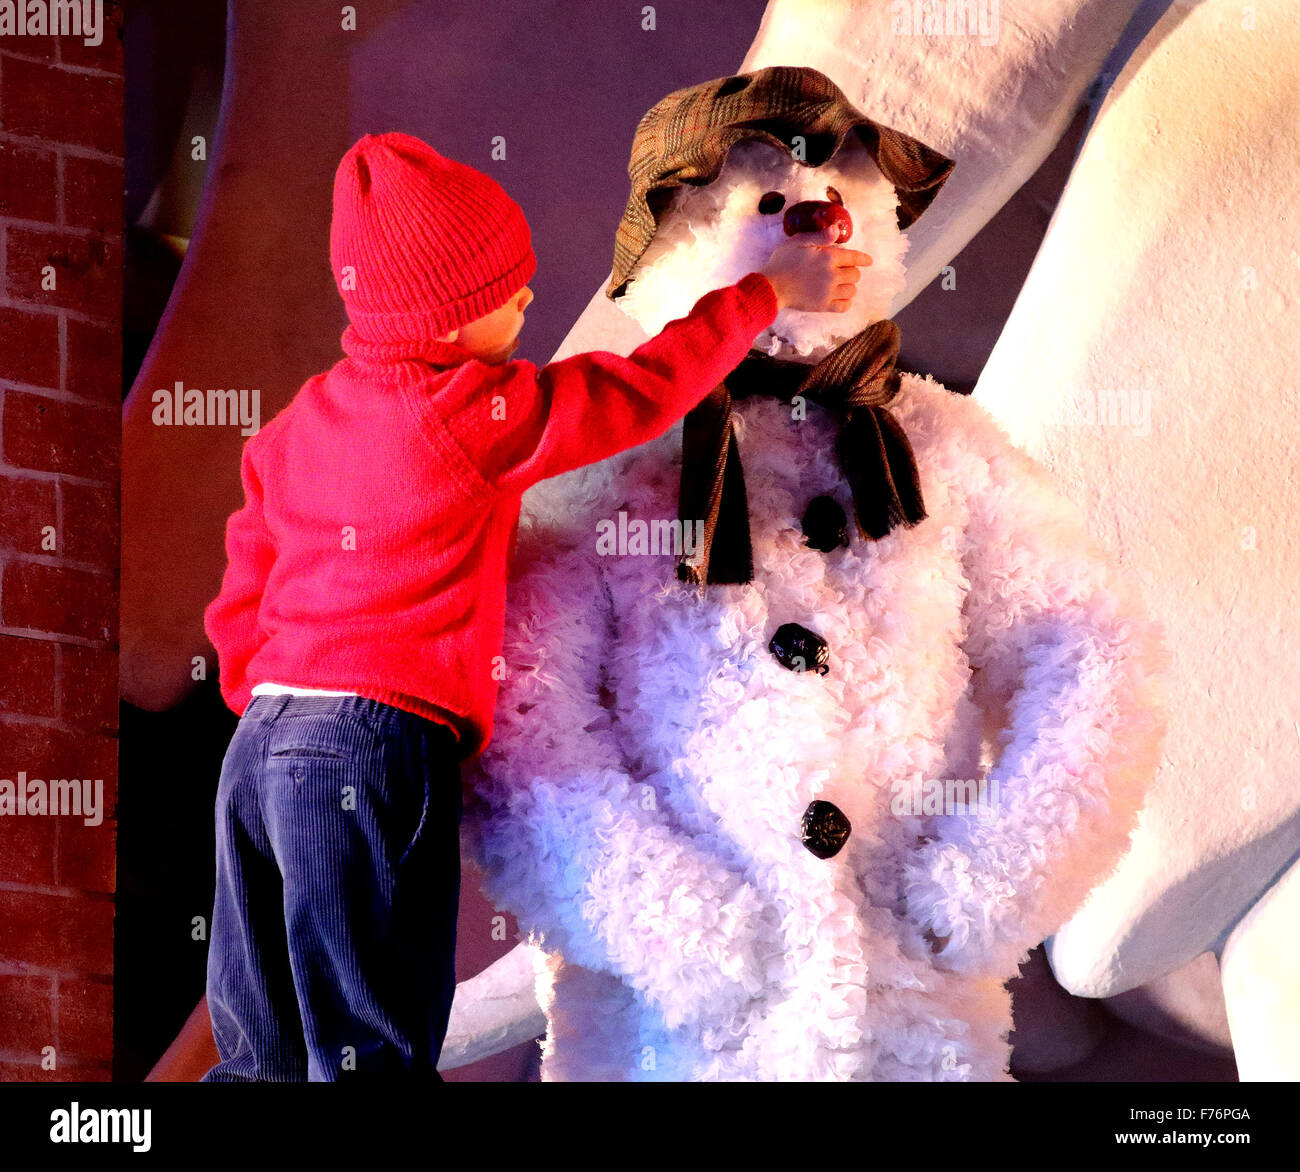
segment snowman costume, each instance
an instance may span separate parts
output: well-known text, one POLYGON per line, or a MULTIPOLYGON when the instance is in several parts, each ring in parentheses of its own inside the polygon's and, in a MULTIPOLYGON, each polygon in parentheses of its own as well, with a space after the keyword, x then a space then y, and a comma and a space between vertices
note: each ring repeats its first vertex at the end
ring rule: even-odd
POLYGON ((548 1020, 544 1080, 987 1080, 1008 1078, 1010 1001, 1005 985, 1029 950, 1064 922, 1122 855, 1161 750, 1164 647, 1138 600, 1089 540, 1078 513, 972 400, 894 367, 898 338, 887 312, 903 281, 904 228, 928 206, 952 163, 856 111, 826 77, 812 69, 777 67, 675 92, 639 124, 610 292, 651 333, 708 291, 758 268, 787 232, 850 218, 849 245, 873 255, 848 314, 781 313, 728 383, 659 440, 533 489, 525 503, 513 568, 495 737, 481 756, 465 827, 489 893, 545 951, 538 992, 548 1020))

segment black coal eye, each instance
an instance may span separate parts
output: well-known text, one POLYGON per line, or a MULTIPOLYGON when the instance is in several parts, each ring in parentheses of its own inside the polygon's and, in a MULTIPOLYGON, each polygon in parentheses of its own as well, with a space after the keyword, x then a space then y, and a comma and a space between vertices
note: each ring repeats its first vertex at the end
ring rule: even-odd
POLYGON ((785 197, 781 192, 771 191, 761 197, 758 204, 758 210, 760 214, 769 215, 779 212, 785 205, 785 197))
POLYGON ((828 186, 826 190, 827 199, 833 203, 843 205, 843 200, 840 194, 835 188, 828 186))

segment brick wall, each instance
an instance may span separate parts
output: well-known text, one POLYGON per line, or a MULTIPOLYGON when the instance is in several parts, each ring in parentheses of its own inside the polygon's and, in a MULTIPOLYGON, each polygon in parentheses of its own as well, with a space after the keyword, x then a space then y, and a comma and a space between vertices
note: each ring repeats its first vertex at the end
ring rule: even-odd
POLYGON ((0 1080, 107 1080, 111 1070, 114 826, 117 773, 117 578, 119 535, 121 213, 123 165, 121 13, 107 4, 103 44, 88 48, 80 38, 0 37, 0 779, 103 779, 104 822, 90 827, 78 816, 0 816, 0 1080))

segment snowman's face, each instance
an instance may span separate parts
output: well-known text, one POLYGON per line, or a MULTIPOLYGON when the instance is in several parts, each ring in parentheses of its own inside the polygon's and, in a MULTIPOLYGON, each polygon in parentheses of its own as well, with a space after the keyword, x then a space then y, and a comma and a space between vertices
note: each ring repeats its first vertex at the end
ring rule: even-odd
POLYGON ((852 234, 840 243, 872 255, 873 264, 860 270, 861 279, 849 312, 828 314, 784 309, 754 344, 769 354, 813 363, 870 324, 890 316, 892 302, 905 285, 903 258, 908 243, 897 224, 897 194, 854 133, 833 158, 819 168, 799 164, 787 152, 755 139, 734 145, 717 179, 709 185, 678 187, 659 217, 656 235, 635 269, 627 291, 616 303, 649 334, 658 333, 667 322, 687 314, 702 294, 733 283, 751 271, 761 270, 777 245, 791 238, 803 217, 785 215, 794 205, 807 202, 842 203, 852 220, 852 234))

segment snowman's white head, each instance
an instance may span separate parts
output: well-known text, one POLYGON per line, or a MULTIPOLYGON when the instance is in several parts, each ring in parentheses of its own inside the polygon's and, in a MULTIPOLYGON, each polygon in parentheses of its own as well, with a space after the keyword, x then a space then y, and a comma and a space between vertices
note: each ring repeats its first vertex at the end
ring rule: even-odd
POLYGON ((908 242, 898 223, 898 194, 856 134, 849 134, 838 151, 819 167, 798 162, 787 152, 757 138, 735 143, 716 179, 706 185, 678 187, 659 213, 654 237, 638 261, 617 304, 649 334, 658 333, 667 322, 685 315, 702 295, 762 268, 776 246, 812 226, 819 206, 841 203, 851 219, 851 235, 840 242, 870 255, 874 263, 860 270, 861 278, 851 307, 846 313, 818 313, 784 309, 754 345, 768 354, 813 363, 872 323, 887 318, 905 280, 903 260, 908 242))

